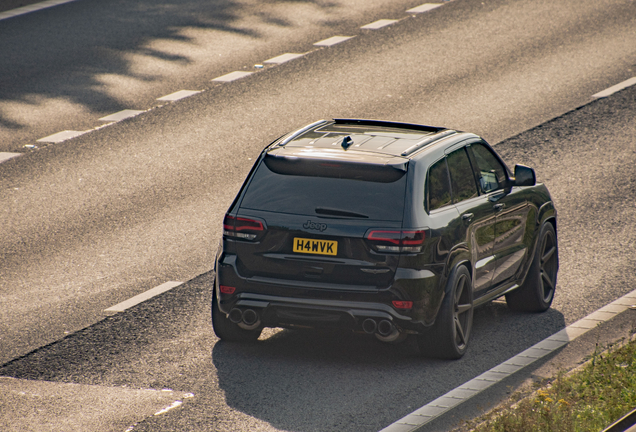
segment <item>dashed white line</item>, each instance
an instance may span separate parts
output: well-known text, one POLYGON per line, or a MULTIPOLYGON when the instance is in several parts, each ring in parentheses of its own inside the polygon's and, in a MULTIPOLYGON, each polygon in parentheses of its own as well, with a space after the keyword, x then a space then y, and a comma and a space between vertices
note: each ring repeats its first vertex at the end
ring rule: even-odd
POLYGON ((154 416, 157 416, 165 413, 174 408, 178 407, 183 404, 183 402, 178 400, 174 402, 169 406, 155 413, 154 416))
POLYGON ((410 9, 405 12, 409 13, 413 13, 417 14, 426 12, 441 6, 444 5, 441 3, 426 3, 417 7, 410 9))
POLYGON ((66 130, 37 140, 37 142, 41 142, 58 143, 81 135, 89 131, 80 131, 66 130))
POLYGON ((125 301, 104 310, 104 313, 109 314, 115 314, 126 310, 157 295, 161 294, 182 284, 184 282, 173 281, 169 281, 131 298, 125 301))
POLYGON ((103 117, 99 119, 100 121, 111 122, 117 122, 129 118, 136 116, 144 112, 143 110, 134 110, 126 109, 116 113, 103 117))
POLYGON ((592 98, 602 98, 607 97, 619 91, 636 84, 636 77, 632 77, 634 78, 629 79, 593 95, 592 98))
POLYGON ((599 324, 608 320, 625 311, 636 303, 636 289, 595 312, 585 317, 511 358, 476 377, 442 396, 416 410, 385 428, 380 432, 412 432, 469 399, 543 357, 566 345, 570 342, 594 328, 599 324))
POLYGON ((237 80, 243 78, 252 74, 254 72, 235 71, 213 79, 210 81, 221 82, 229 82, 237 80))
POLYGON ((21 155, 22 153, 1 152, 0 152, 0 163, 1 163, 10 159, 21 155))
POLYGON ((189 97, 196 94, 201 93, 201 91, 185 90, 180 90, 178 91, 170 94, 156 99, 156 100, 163 101, 176 101, 185 98, 189 97))
POLYGON ((269 64, 281 64, 295 59, 304 56, 305 54, 290 53, 286 53, 276 57, 266 60, 262 63, 269 64))
POLYGON ((360 27, 361 29, 365 29, 374 30, 382 28, 395 23, 396 22, 398 22, 398 20, 386 19, 381 19, 366 25, 360 27))
POLYGON ((68 3, 75 1, 76 0, 49 0, 39 3, 25 6, 0 13, 0 20, 2 20, 22 15, 44 9, 63 4, 68 3))
POLYGON ((315 46, 324 46, 328 47, 345 41, 351 39, 356 36, 334 36, 320 41, 319 41, 313 44, 315 46))

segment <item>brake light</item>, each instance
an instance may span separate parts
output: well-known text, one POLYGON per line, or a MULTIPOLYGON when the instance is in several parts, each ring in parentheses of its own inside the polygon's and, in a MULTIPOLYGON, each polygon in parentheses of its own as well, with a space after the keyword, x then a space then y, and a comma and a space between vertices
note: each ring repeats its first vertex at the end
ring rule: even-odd
POLYGON ((236 288, 228 286, 220 285, 219 288, 220 292, 224 294, 232 294, 234 293, 236 288))
POLYGON ((255 219, 231 216, 226 214, 223 223, 223 235, 225 236, 248 240, 254 240, 259 234, 263 232, 265 228, 263 222, 255 219))
POLYGON ((411 301, 399 301, 395 300, 397 301, 392 301, 393 306, 398 309, 411 309, 413 306, 413 302, 411 301))
POLYGON ((425 239, 425 234, 426 230, 392 230, 374 229, 367 232, 365 237, 370 243, 373 248, 379 252, 400 253, 420 253, 425 239))

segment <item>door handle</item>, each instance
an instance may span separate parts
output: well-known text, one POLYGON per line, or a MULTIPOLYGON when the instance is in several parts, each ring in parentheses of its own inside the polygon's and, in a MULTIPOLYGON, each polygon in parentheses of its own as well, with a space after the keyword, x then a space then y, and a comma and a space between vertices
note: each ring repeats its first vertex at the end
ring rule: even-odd
POLYGON ((505 205, 504 203, 500 203, 495 205, 494 206, 494 210, 497 211, 501 211, 504 207, 505 209, 505 205))
POLYGON ((466 213, 462 215, 462 220, 466 222, 470 222, 474 216, 474 214, 472 213, 466 213))

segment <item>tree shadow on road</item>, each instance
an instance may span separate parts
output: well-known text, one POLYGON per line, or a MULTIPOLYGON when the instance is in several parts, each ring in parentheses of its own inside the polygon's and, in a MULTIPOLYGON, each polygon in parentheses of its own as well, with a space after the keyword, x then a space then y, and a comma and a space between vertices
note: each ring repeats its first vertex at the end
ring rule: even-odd
MULTIPOLYGON (((259 23, 279 27, 293 26, 289 20, 276 16, 256 4, 234 0, 115 0, 105 1, 81 0, 3 20, 0 29, 0 100, 5 109, 0 108, 0 127, 15 132, 27 126, 7 114, 13 105, 22 104, 22 110, 41 105, 51 99, 84 106, 88 111, 99 113, 116 111, 130 107, 108 93, 108 86, 99 78, 104 76, 133 78, 143 82, 161 80, 161 71, 147 73, 136 71, 130 56, 140 55, 177 64, 189 64, 192 60, 187 53, 170 53, 151 47, 154 41, 174 41, 186 43, 197 49, 196 44, 186 33, 185 29, 209 30, 256 39, 262 38, 262 34, 241 20, 247 16, 259 23)), ((333 8, 333 3, 316 0, 302 1, 320 8, 333 8)), ((266 4, 289 3, 281 0, 271 0, 266 4)), ((215 47, 210 45, 210 55, 215 55, 215 47)))

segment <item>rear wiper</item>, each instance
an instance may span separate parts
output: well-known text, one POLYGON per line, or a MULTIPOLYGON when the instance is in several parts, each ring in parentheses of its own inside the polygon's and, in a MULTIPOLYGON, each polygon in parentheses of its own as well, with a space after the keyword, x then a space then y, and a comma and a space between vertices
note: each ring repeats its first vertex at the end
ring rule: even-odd
POLYGON ((359 213, 349 211, 327 208, 321 207, 317 207, 315 210, 316 214, 323 215, 346 217, 355 218, 368 218, 369 216, 359 213))

